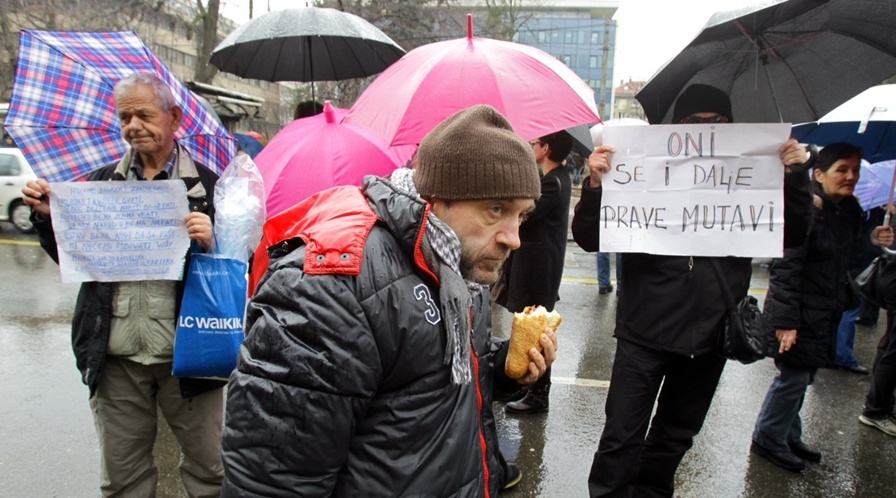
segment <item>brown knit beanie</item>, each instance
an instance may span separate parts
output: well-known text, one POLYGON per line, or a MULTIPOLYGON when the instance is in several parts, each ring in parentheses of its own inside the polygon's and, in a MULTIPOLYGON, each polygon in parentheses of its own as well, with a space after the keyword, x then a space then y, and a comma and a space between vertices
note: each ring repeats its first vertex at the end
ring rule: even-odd
POLYGON ((420 196, 429 199, 460 200, 528 198, 537 199, 540 195, 540 180, 532 147, 514 132, 508 120, 493 108, 486 105, 478 105, 461 111, 446 119, 424 137, 418 149, 417 158, 418 163, 414 177, 415 186, 420 196))

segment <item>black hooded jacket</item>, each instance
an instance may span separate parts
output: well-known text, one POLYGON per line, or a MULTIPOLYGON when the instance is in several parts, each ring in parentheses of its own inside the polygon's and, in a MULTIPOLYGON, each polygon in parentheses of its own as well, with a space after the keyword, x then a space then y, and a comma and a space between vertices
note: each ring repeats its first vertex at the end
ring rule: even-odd
MULTIPOLYGON (((708 257, 669 256, 638 253, 624 253, 622 257, 622 281, 626 283, 617 305, 615 336, 619 339, 633 342, 648 348, 689 356, 695 356, 712 352, 716 346, 718 333, 728 310, 721 295, 718 279, 708 257)), ((804 172, 785 174, 785 246, 802 245, 811 221, 811 199, 808 174, 804 172)), ((599 221, 602 189, 589 187, 590 178, 586 178, 583 183, 580 202, 576 205, 572 226, 573 236, 578 245, 587 251, 598 252, 600 238, 599 221)), ((737 301, 747 294, 752 271, 750 258, 734 257, 718 257, 719 262, 732 296, 737 301)))
POLYGON ((460 385, 451 382, 451 368, 444 363, 447 340, 435 275, 420 256, 428 204, 395 190, 388 182, 368 176, 363 189, 343 187, 327 190, 303 203, 267 223, 264 235, 272 250, 268 270, 260 280, 247 311, 247 337, 228 387, 223 448, 225 471, 223 497, 378 497, 385 496, 466 497, 497 496, 501 470, 497 460, 497 436, 492 409, 492 388, 512 392, 518 385, 503 374, 508 341, 491 340, 488 289, 475 297, 470 310, 470 358, 474 380, 460 385))
POLYGON ((809 368, 830 366, 835 359, 838 328, 841 316, 851 298, 852 289, 849 280, 849 271, 863 244, 860 237, 868 237, 862 230, 862 210, 857 200, 851 196, 836 204, 816 186, 816 193, 822 200, 822 208, 814 210, 814 223, 809 237, 803 245, 786 249, 783 258, 774 261, 770 270, 769 290, 764 305, 764 313, 768 326, 770 349, 775 351, 777 359, 794 366, 809 368), (778 354, 778 342, 775 336, 775 329, 798 330, 795 345, 786 353, 778 354))

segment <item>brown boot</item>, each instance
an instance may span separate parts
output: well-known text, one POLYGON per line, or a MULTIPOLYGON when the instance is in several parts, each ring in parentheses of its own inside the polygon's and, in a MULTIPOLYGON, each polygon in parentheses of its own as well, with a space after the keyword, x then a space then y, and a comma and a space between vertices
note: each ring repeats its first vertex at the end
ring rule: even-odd
POLYGON ((522 414, 528 414, 543 413, 549 411, 549 397, 550 383, 541 387, 537 384, 530 387, 525 397, 518 401, 507 403, 504 410, 509 413, 522 414))

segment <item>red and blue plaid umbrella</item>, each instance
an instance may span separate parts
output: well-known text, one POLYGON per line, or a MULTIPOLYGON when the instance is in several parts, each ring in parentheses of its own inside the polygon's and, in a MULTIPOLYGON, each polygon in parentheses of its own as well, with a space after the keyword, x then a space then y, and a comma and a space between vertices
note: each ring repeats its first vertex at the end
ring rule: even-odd
POLYGON ((170 86, 177 103, 184 111, 181 127, 175 134, 176 140, 189 151, 193 159, 221 173, 236 153, 235 141, 214 115, 210 113, 155 55, 134 32, 54 32, 23 30, 20 35, 19 58, 9 111, 4 125, 39 176, 50 181, 64 181, 79 177, 93 170, 120 159, 129 146, 122 138, 112 93, 114 85, 118 80, 134 72, 143 71, 155 73, 170 86))

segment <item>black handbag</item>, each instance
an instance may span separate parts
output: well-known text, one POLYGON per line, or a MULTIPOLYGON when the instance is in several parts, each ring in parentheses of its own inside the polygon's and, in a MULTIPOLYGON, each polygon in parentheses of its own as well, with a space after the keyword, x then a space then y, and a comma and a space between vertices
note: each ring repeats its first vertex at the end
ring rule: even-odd
POLYGON ((893 259, 885 253, 877 257, 857 276, 853 279, 854 289, 868 301, 878 307, 885 308, 896 306, 896 270, 892 265, 893 259))
POLYGON ((735 303, 722 272, 716 259, 709 258, 717 277, 728 312, 720 331, 717 342, 717 351, 722 357, 738 361, 744 364, 749 364, 768 356, 768 343, 767 334, 763 325, 763 316, 758 306, 758 302, 753 296, 747 295, 737 303, 735 303))

